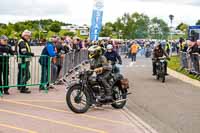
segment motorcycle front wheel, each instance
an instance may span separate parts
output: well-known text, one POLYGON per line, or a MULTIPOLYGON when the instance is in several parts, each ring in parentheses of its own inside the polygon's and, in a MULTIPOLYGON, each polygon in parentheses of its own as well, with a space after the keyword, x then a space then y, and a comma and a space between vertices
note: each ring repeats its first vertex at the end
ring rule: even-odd
POLYGON ((83 91, 81 90, 81 86, 79 85, 74 85, 76 86, 72 86, 71 89, 70 87, 66 95, 66 101, 68 106, 73 112, 78 113, 83 113, 87 112, 90 107, 90 96, 88 92, 87 91, 83 91))
POLYGON ((114 86, 114 94, 113 95, 115 101, 117 101, 110 105, 114 108, 117 109, 121 109, 126 105, 127 91, 122 89, 121 90, 119 86, 114 86), (118 101, 120 102, 117 102, 118 101))

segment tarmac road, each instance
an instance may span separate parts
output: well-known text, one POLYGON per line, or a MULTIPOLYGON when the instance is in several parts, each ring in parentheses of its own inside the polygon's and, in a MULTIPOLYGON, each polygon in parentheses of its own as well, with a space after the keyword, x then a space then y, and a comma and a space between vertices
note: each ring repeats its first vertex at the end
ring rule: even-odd
POLYGON ((160 133, 199 133, 200 131, 200 88, 186 83, 179 80, 169 75, 166 79, 166 83, 162 83, 161 81, 157 81, 152 75, 152 66, 151 59, 147 59, 143 57, 139 56, 136 64, 130 64, 130 60, 126 59, 124 60, 123 71, 125 75, 130 81, 131 90, 133 94, 129 96, 128 109, 149 124, 160 133))

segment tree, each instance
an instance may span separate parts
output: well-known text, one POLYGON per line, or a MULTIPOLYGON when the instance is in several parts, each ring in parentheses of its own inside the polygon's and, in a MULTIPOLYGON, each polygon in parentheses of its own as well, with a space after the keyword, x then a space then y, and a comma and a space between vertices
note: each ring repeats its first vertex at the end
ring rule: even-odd
POLYGON ((171 22, 171 25, 174 18, 174 15, 170 14, 169 17, 169 18, 171 22))
POLYGON ((49 29, 54 32, 57 33, 61 30, 61 25, 59 23, 55 22, 54 22, 50 25, 49 29))
POLYGON ((188 28, 188 25, 183 23, 180 23, 177 27, 176 29, 178 30, 182 30, 180 31, 186 32, 188 28))
POLYGON ((196 25, 200 25, 200 21, 199 19, 196 23, 196 25))
POLYGON ((102 31, 100 32, 100 36, 105 37, 111 37, 113 33, 113 24, 110 22, 106 23, 102 28, 102 31))
POLYGON ((167 24, 164 20, 160 19, 159 19, 156 17, 152 19, 149 27, 149 33, 151 36, 152 37, 156 39, 167 39, 168 37, 169 32, 169 28, 167 24))
POLYGON ((75 33, 73 32, 68 31, 64 30, 61 30, 59 33, 60 36, 67 36, 74 37, 75 35, 75 33))

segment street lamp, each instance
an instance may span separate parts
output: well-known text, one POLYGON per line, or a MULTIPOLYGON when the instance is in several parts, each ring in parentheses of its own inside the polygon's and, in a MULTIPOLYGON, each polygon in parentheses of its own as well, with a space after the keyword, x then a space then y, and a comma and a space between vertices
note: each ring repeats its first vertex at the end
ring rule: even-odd
POLYGON ((174 19, 174 15, 170 14, 169 17, 171 24, 171 47, 172 45, 172 35, 173 25, 172 24, 174 19))
POLYGON ((172 27, 174 16, 175 15, 169 15, 169 17, 171 24, 171 41, 172 39, 172 31, 173 25, 172 27))

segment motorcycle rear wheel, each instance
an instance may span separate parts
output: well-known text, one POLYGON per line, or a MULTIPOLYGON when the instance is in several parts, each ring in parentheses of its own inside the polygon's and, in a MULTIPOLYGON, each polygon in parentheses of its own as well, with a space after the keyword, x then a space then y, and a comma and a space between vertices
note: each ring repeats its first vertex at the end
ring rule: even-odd
MULTIPOLYGON (((113 96, 115 101, 122 100, 127 98, 127 91, 125 90, 120 89, 120 87, 118 86, 113 86, 116 88, 114 88, 116 92, 115 91, 115 95, 114 93, 113 96)), ((122 109, 126 104, 126 100, 124 101, 118 102, 111 104, 112 107, 116 109, 122 109)))

